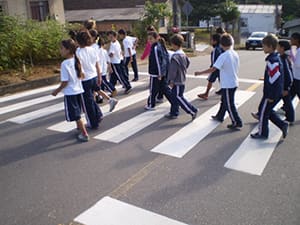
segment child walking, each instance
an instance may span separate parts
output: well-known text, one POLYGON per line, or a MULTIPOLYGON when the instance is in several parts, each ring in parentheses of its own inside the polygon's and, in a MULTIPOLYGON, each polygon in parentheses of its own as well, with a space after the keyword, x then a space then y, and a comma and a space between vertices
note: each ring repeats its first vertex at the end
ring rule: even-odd
POLYGON ((64 94, 65 115, 67 121, 76 121, 77 128, 80 132, 77 137, 79 141, 86 142, 90 139, 84 124, 81 118, 81 114, 83 101, 83 97, 82 93, 84 92, 82 85, 81 79, 83 78, 83 74, 81 70, 81 66, 80 62, 76 56, 75 57, 76 46, 75 42, 71 39, 66 40, 62 40, 60 50, 62 57, 66 58, 61 65, 61 84, 57 89, 52 92, 52 95, 55 96, 62 90, 64 94))
POLYGON ((76 51, 76 55, 79 59, 81 63, 82 67, 82 72, 84 73, 85 77, 82 82, 84 90, 84 102, 87 120, 87 126, 92 129, 96 129, 99 127, 99 123, 102 121, 103 115, 99 107, 95 101, 94 96, 94 92, 98 91, 101 83, 101 71, 99 63, 99 58, 97 53, 95 49, 89 46, 92 44, 91 40, 91 36, 88 30, 83 31, 79 32, 76 38, 79 46, 76 51))
MULTIPOLYGON (((211 44, 213 47, 214 48, 212 52, 211 53, 211 67, 213 66, 217 59, 222 53, 223 51, 221 47, 220 46, 220 34, 213 34, 211 40, 211 44)), ((198 95, 199 98, 206 100, 208 99, 208 96, 214 82, 218 79, 219 79, 219 70, 216 70, 209 75, 207 79, 208 81, 207 87, 205 93, 199 94, 198 95)))
POLYGON ((264 52, 269 55, 266 58, 266 65, 264 77, 263 97, 260 104, 259 109, 259 128, 258 132, 251 134, 251 137, 255 139, 268 139, 269 133, 268 120, 271 120, 277 127, 281 129, 283 138, 286 138, 288 131, 288 123, 284 122, 277 114, 273 109, 280 100, 284 89, 284 78, 282 70, 282 66, 280 58, 276 51, 278 43, 277 38, 273 35, 267 35, 263 40, 263 48, 264 52))
POLYGON ((294 79, 293 84, 291 91, 291 95, 292 99, 297 95, 299 99, 300 98, 300 33, 296 32, 291 35, 291 44, 292 46, 296 46, 297 50, 295 55, 291 49, 291 57, 293 68, 294 79))
MULTIPOLYGON (((111 90, 111 94, 114 95, 115 95, 116 91, 116 88, 111 85, 111 84, 107 82, 106 77, 107 70, 108 66, 107 65, 108 61, 103 49, 96 43, 98 36, 98 32, 95 30, 91 30, 88 32, 90 32, 92 39, 92 43, 94 44, 90 45, 95 49, 98 54, 99 61, 98 62, 101 68, 101 77, 102 79, 101 86, 103 85, 107 87, 111 90)), ((118 102, 118 100, 109 96, 108 95, 105 91, 100 88, 102 87, 98 87, 96 91, 98 95, 107 100, 110 106, 109 112, 112 112, 117 104, 118 102)))
POLYGON ((231 124, 226 127, 234 130, 242 128, 243 124, 235 105, 235 93, 238 86, 238 78, 239 58, 238 54, 233 50, 232 45, 233 44, 232 40, 232 36, 229 34, 223 34, 220 40, 220 44, 224 52, 219 57, 212 67, 206 70, 199 72, 195 72, 195 75, 200 75, 208 73, 214 73, 217 69, 220 70, 221 99, 221 104, 218 113, 214 116, 212 116, 212 119, 218 121, 223 122, 226 111, 228 112, 232 122, 231 124))
POLYGON ((170 38, 172 48, 175 52, 173 54, 169 65, 168 74, 168 81, 170 88, 171 86, 172 98, 175 100, 171 102, 171 108, 170 113, 166 114, 165 117, 171 119, 176 119, 179 113, 179 106, 187 113, 191 115, 193 120, 197 117, 198 109, 185 99, 184 95, 186 76, 187 69, 189 66, 190 62, 188 58, 185 54, 182 49, 183 41, 184 43, 184 38, 179 34, 175 34, 170 38))

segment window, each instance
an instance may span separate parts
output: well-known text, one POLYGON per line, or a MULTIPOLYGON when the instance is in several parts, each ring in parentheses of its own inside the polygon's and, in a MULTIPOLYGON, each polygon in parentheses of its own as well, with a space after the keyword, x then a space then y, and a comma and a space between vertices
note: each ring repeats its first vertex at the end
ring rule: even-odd
POLYGON ((49 15, 49 8, 48 1, 30 1, 31 17, 35 20, 42 21, 46 20, 46 19, 49 15))

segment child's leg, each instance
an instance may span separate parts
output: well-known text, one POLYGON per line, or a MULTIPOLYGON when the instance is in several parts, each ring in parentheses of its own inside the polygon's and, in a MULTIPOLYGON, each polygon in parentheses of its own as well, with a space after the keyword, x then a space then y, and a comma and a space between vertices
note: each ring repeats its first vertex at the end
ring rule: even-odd
POLYGON ((107 94, 107 93, 102 90, 99 90, 97 93, 107 100, 110 100, 110 98, 107 94))
MULTIPOLYGON (((102 75, 102 81, 101 85, 105 88, 111 93, 116 90, 114 86, 109 82, 107 80, 106 75, 102 75)), ((102 90, 104 90, 103 88, 102 90)))
POLYGON ((198 94, 198 97, 203 99, 207 100, 209 93, 212 87, 213 82, 212 84, 212 82, 208 82, 207 87, 205 92, 201 94, 198 94))
POLYGON ((286 119, 289 122, 294 122, 295 118, 295 111, 293 106, 291 97, 290 92, 288 95, 283 97, 284 107, 286 119))
POLYGON ((80 119, 76 121, 77 127, 81 132, 84 136, 88 136, 88 134, 85 126, 82 120, 83 119, 80 119))
POLYGON ((266 98, 264 98, 262 104, 261 110, 260 113, 259 126, 258 135, 262 136, 263 137, 268 138, 269 134, 269 131, 268 122, 270 118, 271 113, 273 109, 276 104, 274 104, 275 102, 270 103, 266 98))
POLYGON ((183 95, 185 87, 184 85, 175 85, 172 90, 174 94, 176 97, 178 103, 183 110, 187 113, 193 115, 198 112, 198 109, 194 107, 191 103, 186 100, 183 95))
POLYGON ((226 100, 225 89, 221 89, 221 102, 220 107, 216 115, 214 116, 217 120, 222 121, 224 120, 224 118, 226 111, 226 100))
POLYGON ((225 102, 226 108, 232 121, 233 126, 234 125, 238 125, 240 128, 242 125, 242 121, 237 111, 235 104, 235 99, 234 101, 236 88, 231 88, 229 89, 225 89, 225 102))

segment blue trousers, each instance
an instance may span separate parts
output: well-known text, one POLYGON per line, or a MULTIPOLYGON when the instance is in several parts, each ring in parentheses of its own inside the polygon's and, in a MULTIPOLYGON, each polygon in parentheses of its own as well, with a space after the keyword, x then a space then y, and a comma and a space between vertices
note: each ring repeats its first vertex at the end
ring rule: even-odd
POLYGON ((101 88, 103 90, 108 90, 111 94, 115 89, 115 87, 107 80, 106 75, 102 75, 102 79, 101 88))
MULTIPOLYGON (((136 58, 136 54, 132 56, 132 60, 131 64, 134 74, 134 78, 137 79, 139 78, 138 74, 138 70, 136 58)), ((125 68, 128 75, 129 75, 129 71, 128 66, 130 61, 130 57, 126 57, 125 60, 124 65, 125 63, 125 68)))
POLYGON ((110 83, 115 87, 117 81, 119 81, 122 86, 127 89, 131 88, 131 86, 128 80, 128 76, 127 76, 125 71, 124 70, 124 66, 121 62, 120 64, 112 64, 112 68, 113 72, 111 75, 110 79, 110 83))
POLYGON ((147 103, 148 106, 154 108, 156 104, 156 98, 160 89, 160 83, 161 81, 157 78, 159 77, 156 77, 150 76, 149 87, 149 95, 147 103))
POLYGON ((84 91, 83 96, 84 102, 83 106, 85 114, 86 112, 87 125, 92 128, 98 128, 100 122, 103 116, 102 112, 97 104, 94 99, 94 91, 97 91, 99 88, 97 84, 97 78, 93 78, 91 79, 86 81, 82 81, 82 83, 84 91))
POLYGON ((221 91, 221 104, 218 112, 216 115, 219 119, 223 120, 225 115, 226 111, 228 112, 233 124, 235 124, 242 125, 242 121, 239 115, 235 105, 235 93, 237 88, 225 88, 227 89, 222 88, 221 91))

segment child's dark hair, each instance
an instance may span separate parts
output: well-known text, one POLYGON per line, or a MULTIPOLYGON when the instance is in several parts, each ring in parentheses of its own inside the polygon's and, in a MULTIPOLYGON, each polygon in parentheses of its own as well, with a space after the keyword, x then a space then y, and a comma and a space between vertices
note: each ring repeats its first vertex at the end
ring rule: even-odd
POLYGON ((284 51, 290 50, 291 48, 290 42, 287 40, 279 40, 278 43, 278 45, 284 49, 284 51))
POLYGON ((221 35, 225 33, 227 32, 223 29, 225 28, 219 27, 216 29, 216 33, 221 35))
POLYGON ((117 37, 117 33, 114 31, 108 31, 107 35, 112 35, 113 37, 117 37))
POLYGON ((166 43, 164 38, 160 37, 160 36, 156 31, 152 31, 148 33, 148 36, 152 36, 154 39, 158 39, 158 41, 166 50, 166 43))
POLYGON ((90 29, 92 30, 89 30, 89 32, 91 36, 92 37, 96 39, 97 39, 97 38, 99 35, 97 30, 93 29, 90 29))
POLYGON ((222 35, 221 34, 220 40, 220 44, 225 47, 229 47, 232 46, 233 42, 232 40, 232 36, 230 34, 226 33, 222 35))
POLYGON ((92 44, 91 35, 89 31, 88 30, 84 30, 82 31, 81 31, 77 34, 76 39, 80 47, 84 47, 89 46, 92 44))
POLYGON ((272 34, 270 34, 266 36, 262 41, 263 45, 265 45, 272 48, 274 51, 277 48, 278 40, 276 36, 272 34))
POLYGON ((291 37, 293 39, 297 41, 298 41, 299 45, 300 43, 300 33, 296 32, 292 34, 291 37))
POLYGON ((220 41, 221 35, 217 33, 215 34, 213 34, 211 38, 212 40, 216 42, 216 45, 219 45, 220 43, 220 41))
POLYGON ((81 64, 77 56, 76 55, 76 49, 77 49, 75 41, 72 39, 66 39, 68 40, 63 40, 61 43, 62 46, 66 49, 70 51, 70 53, 74 55, 75 59, 75 68, 77 75, 77 77, 82 79, 84 76, 82 72, 82 69, 81 64))
POLYGON ((126 31, 124 29, 120 29, 118 32, 119 35, 125 35, 126 37, 126 31))
POLYGON ((179 47, 183 47, 182 46, 184 42, 184 39, 182 35, 178 34, 174 34, 171 38, 170 40, 171 44, 173 44, 179 47))
POLYGON ((91 19, 84 22, 84 27, 88 30, 95 29, 96 25, 96 21, 91 19))
POLYGON ((76 41, 77 32, 73 30, 70 30, 68 33, 68 34, 70 37, 72 39, 76 41))

